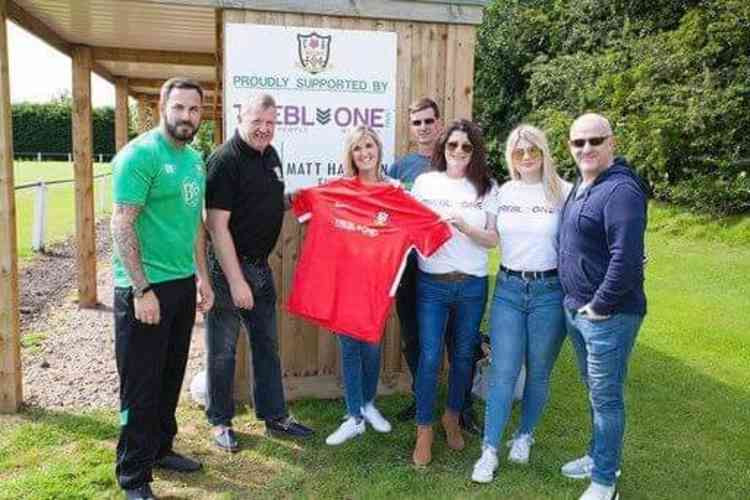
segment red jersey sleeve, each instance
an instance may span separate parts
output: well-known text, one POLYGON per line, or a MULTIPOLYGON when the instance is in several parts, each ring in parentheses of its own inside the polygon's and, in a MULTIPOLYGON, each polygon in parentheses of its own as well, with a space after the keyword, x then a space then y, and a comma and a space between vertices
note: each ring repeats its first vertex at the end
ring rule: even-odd
POLYGON ((299 222, 305 222, 311 218, 313 205, 313 194, 312 189, 302 189, 295 193, 292 200, 292 209, 299 222))

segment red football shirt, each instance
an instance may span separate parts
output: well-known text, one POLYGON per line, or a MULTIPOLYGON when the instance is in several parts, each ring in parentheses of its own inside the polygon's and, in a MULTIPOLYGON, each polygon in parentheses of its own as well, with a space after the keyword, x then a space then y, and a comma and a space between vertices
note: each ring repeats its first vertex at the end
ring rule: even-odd
POLYGON ((451 237, 450 228, 438 215, 412 197, 400 187, 386 184, 370 185, 351 178, 336 180, 321 186, 300 191, 294 198, 293 209, 300 222, 311 221, 309 226, 293 279, 292 289, 286 308, 292 313, 331 330, 368 342, 380 341, 393 299, 410 250, 415 247, 423 256, 429 256, 451 237))

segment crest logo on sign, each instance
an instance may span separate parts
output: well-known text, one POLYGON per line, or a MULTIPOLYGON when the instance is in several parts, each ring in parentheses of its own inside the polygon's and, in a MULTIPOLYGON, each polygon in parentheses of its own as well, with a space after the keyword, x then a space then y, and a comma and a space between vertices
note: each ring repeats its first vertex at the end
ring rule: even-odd
POLYGON ((305 35, 297 34, 299 60, 303 68, 311 74, 316 74, 322 72, 328 65, 330 54, 331 35, 325 36, 321 36, 315 32, 305 35))

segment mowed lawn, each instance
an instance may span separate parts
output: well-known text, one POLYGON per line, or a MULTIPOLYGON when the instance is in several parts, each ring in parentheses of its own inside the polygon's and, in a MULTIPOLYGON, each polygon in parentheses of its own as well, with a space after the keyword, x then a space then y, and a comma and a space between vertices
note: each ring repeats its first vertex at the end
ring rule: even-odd
MULTIPOLYGON (((628 423, 620 488, 623 499, 750 499, 750 244, 732 244, 676 236, 671 209, 652 208, 652 229, 648 235, 649 256, 647 283, 650 309, 633 355, 627 389, 628 423)), ((479 440, 471 437, 464 452, 448 452, 442 435, 436 439, 433 464, 421 471, 410 465, 415 426, 394 421, 394 432, 383 436, 369 430, 363 437, 336 448, 327 447, 322 440, 339 425, 344 409, 342 401, 299 401, 291 407, 296 416, 318 428, 318 436, 304 443, 267 438, 250 411, 244 413, 235 421, 243 451, 233 456, 215 451, 208 440, 208 427, 200 410, 185 401, 180 409, 181 430, 176 447, 203 460, 205 471, 191 476, 156 472, 155 492, 169 498, 231 499, 236 498, 451 498, 576 499, 587 484, 563 478, 558 472, 560 464, 583 453, 590 433, 585 395, 575 368, 570 346, 567 341, 554 373, 551 402, 536 435, 529 466, 509 465, 504 455, 495 481, 488 485, 473 484, 468 477, 481 448, 479 440)), ((0 416, 0 498, 120 498, 112 473, 117 426, 116 411, 89 413, 33 409, 16 416, 0 416)), ((409 401, 404 395, 379 399, 383 412, 391 417, 409 401)), ((746 218, 726 227, 716 226, 727 235, 749 222, 746 218)), ((709 223, 677 213, 692 225, 709 223)), ((513 425, 518 419, 518 408, 513 413, 513 425)))
MULTIPOLYGON (((69 183, 47 185, 47 221, 46 244, 57 242, 75 233, 75 190, 74 183, 69 183)), ((39 181, 47 182, 61 180, 72 180, 74 176, 72 163, 64 162, 40 162, 16 161, 14 165, 14 184, 18 186, 39 181)), ((35 187, 15 190, 17 235, 19 257, 24 259, 33 256, 31 245, 36 191, 35 187)), ((111 211, 111 176, 94 179, 94 203, 97 218, 111 211)), ((110 164, 94 164, 94 175, 106 174, 111 172, 110 164)))

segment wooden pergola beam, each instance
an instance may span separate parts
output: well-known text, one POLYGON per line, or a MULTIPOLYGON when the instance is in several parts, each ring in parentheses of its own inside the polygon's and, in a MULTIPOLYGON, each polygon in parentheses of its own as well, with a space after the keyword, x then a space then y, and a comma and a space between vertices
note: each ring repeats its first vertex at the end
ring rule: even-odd
POLYGON ((7 10, 8 6, 5 0, 0 0, 0 413, 17 412, 22 402, 22 371, 20 341, 16 225, 13 165, 12 123, 9 82, 8 50, 6 24, 7 10))
POLYGON ((210 53, 155 50, 110 47, 92 47, 92 53, 94 60, 117 61, 121 62, 144 63, 198 66, 213 66, 215 63, 214 54, 210 53))
MULTIPOLYGON (((131 87, 155 89, 157 93, 166 79, 151 78, 130 78, 127 84, 131 87)), ((215 83, 207 81, 198 81, 199 84, 204 91, 213 91, 215 88, 215 83)))
POLYGON ((77 249, 78 290, 79 307, 93 307, 97 306, 95 222, 93 183, 93 146, 91 89, 92 51, 89 46, 74 46, 72 61, 73 65, 72 72, 73 105, 72 116, 73 148, 75 189, 76 233, 77 249))

